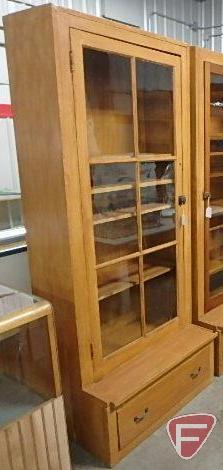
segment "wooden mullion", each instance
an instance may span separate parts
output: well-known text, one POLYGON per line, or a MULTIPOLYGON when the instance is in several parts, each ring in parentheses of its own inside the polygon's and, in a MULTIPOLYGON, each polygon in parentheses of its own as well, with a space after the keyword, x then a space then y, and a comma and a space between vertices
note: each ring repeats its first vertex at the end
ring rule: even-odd
MULTIPOLYGON (((131 57, 131 67, 132 89, 133 111, 134 139, 134 146, 136 158, 139 158, 139 146, 138 123, 137 96, 136 70, 136 62, 135 57, 131 57)), ((137 218, 138 236, 138 240, 139 250, 142 254, 142 231, 141 208, 141 204, 140 181, 140 163, 138 160, 136 163, 136 206, 137 218)), ((143 273, 143 256, 139 256, 139 277, 140 297, 141 317, 142 331, 143 337, 145 334, 145 303, 143 273)))

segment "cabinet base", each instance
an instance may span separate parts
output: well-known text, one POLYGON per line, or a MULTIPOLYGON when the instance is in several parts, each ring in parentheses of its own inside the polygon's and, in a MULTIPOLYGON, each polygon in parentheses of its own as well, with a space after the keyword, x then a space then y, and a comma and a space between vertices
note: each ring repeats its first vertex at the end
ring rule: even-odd
POLYGON ((204 388, 212 382, 214 374, 214 340, 217 336, 213 332, 194 325, 178 333, 175 342, 182 341, 182 349, 179 353, 173 346, 173 338, 168 338, 162 350, 157 351, 156 363, 157 373, 155 378, 152 360, 152 351, 149 359, 149 351, 142 353, 138 357, 114 371, 108 377, 104 377, 100 382, 90 385, 82 392, 79 398, 80 403, 79 410, 81 417, 81 422, 79 422, 77 435, 79 443, 86 449, 109 466, 116 464, 134 448, 194 397, 204 388), (190 345, 191 350, 185 351, 184 342, 190 345), (137 389, 137 381, 141 383, 141 387, 137 389), (143 375, 140 380, 140 367, 143 375), (172 342, 172 352, 170 347, 172 342))

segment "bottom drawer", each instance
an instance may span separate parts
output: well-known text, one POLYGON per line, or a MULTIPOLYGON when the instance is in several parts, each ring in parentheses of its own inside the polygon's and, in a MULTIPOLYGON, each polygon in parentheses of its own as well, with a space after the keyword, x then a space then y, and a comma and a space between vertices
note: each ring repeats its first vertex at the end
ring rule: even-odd
POLYGON ((211 344, 204 348, 187 360, 182 363, 143 392, 138 395, 117 411, 118 426, 119 432, 119 445, 121 450, 126 446, 140 434, 151 427, 170 411, 170 410, 184 399, 188 395, 196 392, 196 388, 200 388, 201 384, 211 378, 213 374, 213 367, 212 363, 213 359, 213 345, 211 344))

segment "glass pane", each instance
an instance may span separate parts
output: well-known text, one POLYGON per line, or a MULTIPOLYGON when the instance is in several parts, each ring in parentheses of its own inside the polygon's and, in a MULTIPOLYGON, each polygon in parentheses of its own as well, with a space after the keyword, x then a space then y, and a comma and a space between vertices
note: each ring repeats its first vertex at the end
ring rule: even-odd
POLYGON ((100 317, 101 325, 101 332, 103 356, 106 356, 137 339, 141 337, 140 302, 140 290, 138 285, 130 288, 109 297, 105 298, 99 302, 100 317))
POLYGON ((4 197, 0 195, 0 230, 6 230, 12 228, 19 227, 23 226, 22 212, 21 201, 20 199, 6 199, 6 195, 4 197))
POLYGON ((174 181, 174 163, 172 162, 159 162, 155 161, 157 162, 145 162, 141 163, 140 168, 140 176, 141 182, 145 182, 151 183, 155 181, 159 180, 159 183, 163 184, 174 181))
POLYGON ((115 220, 111 222, 101 223, 94 226, 94 232, 97 264, 124 256, 138 251, 138 246, 137 223, 136 217, 130 217, 118 220, 115 220))
POLYGON ((222 228, 217 228, 218 226, 211 228, 210 235, 210 260, 209 264, 210 286, 210 292, 211 296, 223 293, 223 217, 217 222, 222 222, 222 228))
POLYGON ((175 210, 171 208, 171 209, 164 210, 148 213, 142 216, 143 245, 143 249, 147 249, 156 246, 175 240, 176 236, 175 229, 175 210))
POLYGON ((210 110, 211 114, 210 127, 211 127, 210 132, 212 140, 220 139, 220 142, 222 146, 223 132, 223 77, 220 75, 211 73, 211 82, 210 97, 211 103, 210 110))
POLYGON ((137 82, 138 119, 139 123, 139 149, 140 153, 170 154, 174 154, 174 133, 173 110, 173 69, 172 67, 141 60, 136 60, 137 82))
POLYGON ((176 250, 174 246, 170 248, 161 250, 152 254, 144 256, 145 303, 145 310, 147 329, 151 330, 169 321, 173 318, 177 316, 177 304, 176 281, 176 250))
POLYGON ((139 283, 139 274, 138 257, 137 259, 128 260, 105 267, 97 270, 98 288, 98 292, 99 300, 103 299, 110 296, 127 289, 139 283))
POLYGON ((86 93, 87 115, 87 126, 89 157, 95 157, 105 155, 115 155, 134 154, 133 129, 132 95, 131 80, 131 68, 130 59, 116 54, 89 49, 84 49, 84 64, 86 93))
POLYGON ((210 297, 223 293, 223 188, 223 152, 223 128, 223 77, 220 75, 211 73, 210 98, 210 176, 210 186, 212 213, 212 217, 209 222, 209 265, 207 268, 209 272, 209 293, 210 297))
POLYGON ((105 164, 91 165, 91 183, 92 187, 100 188, 105 189, 112 186, 121 188, 121 185, 124 185, 135 182, 135 164, 131 163, 116 163, 114 164, 105 164))
POLYGON ((118 191, 107 192, 100 194, 96 194, 92 196, 92 200, 94 220, 94 224, 101 223, 105 223, 108 219, 112 220, 131 217, 132 215, 136 215, 136 195, 135 190, 124 190, 118 191))
POLYGON ((0 335, 0 411, 0 426, 3 426, 27 413, 31 412, 35 407, 47 400, 55 396, 54 382, 47 322, 44 318, 24 326, 0 335))

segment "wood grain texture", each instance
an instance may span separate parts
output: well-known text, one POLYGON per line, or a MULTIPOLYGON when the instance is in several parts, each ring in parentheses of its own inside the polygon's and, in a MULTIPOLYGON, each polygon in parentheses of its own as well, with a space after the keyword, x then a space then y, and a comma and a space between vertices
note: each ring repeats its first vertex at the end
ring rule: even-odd
MULTIPOLYGON (((123 406, 146 388, 162 378, 214 340, 216 334, 191 325, 190 157, 189 127, 189 49, 185 45, 111 22, 50 6, 44 6, 10 16, 5 21, 6 36, 12 97, 16 115, 15 122, 26 226, 34 293, 38 293, 50 300, 55 308, 64 395, 70 432, 74 435, 74 428, 79 441, 85 448, 110 465, 118 461, 159 425, 164 417, 155 419, 153 425, 142 432, 120 450, 116 410, 110 408, 110 403, 115 407, 123 406), (91 206, 90 165, 106 162, 106 154, 88 160, 86 103, 83 60, 83 46, 122 55, 165 64, 174 68, 173 81, 175 93, 174 114, 176 125, 174 136, 174 156, 151 153, 141 156, 138 152, 136 85, 135 77, 131 77, 134 91, 134 129, 135 155, 116 153, 109 162, 136 162, 139 168, 141 161, 153 162, 159 160, 173 161, 176 166, 176 195, 185 194, 188 202, 183 208, 176 205, 178 233, 177 242, 169 242, 166 246, 177 245, 178 279, 179 292, 178 299, 179 317, 123 347, 118 352, 104 358, 102 351, 96 270, 109 265, 104 259, 96 265, 93 232, 93 219, 91 206), (181 215, 187 216, 188 224, 181 226, 181 215)), ((185 393, 180 402, 184 403, 212 380, 213 369, 210 365, 209 374, 200 385, 185 393)), ((180 405, 171 402, 165 411, 165 418, 180 405)), ((51 464, 56 466, 57 454, 52 453, 51 464)), ((53 422, 52 411, 44 413, 53 422)), ((153 247, 144 252, 151 253, 158 249, 153 247)), ((120 250, 120 261, 124 261, 124 253, 120 250)), ((133 75, 135 73, 134 60, 131 58, 133 75)), ((138 191, 137 204, 140 208, 140 195, 138 191)), ((140 275, 142 279, 143 275, 141 259, 140 275)), ((112 127, 115 118, 110 116, 112 127)), ((100 136, 101 142, 105 143, 104 136, 100 136)), ((49 439, 47 428, 43 431, 49 439)), ((35 421, 41 422, 39 414, 35 421)), ((165 388, 160 394, 165 396, 165 388)), ((38 439, 43 440, 41 432, 38 439)))
POLYGON ((71 470, 68 441, 65 418, 63 401, 62 396, 50 401, 38 408, 31 414, 26 416, 4 428, 0 428, 0 441, 1 469, 4 470, 53 470, 71 470))

